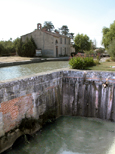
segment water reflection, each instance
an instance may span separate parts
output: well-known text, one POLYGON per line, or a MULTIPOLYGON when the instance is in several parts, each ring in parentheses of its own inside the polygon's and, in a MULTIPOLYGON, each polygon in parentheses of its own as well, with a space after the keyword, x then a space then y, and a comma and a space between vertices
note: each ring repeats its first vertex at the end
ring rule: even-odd
POLYGON ((44 72, 56 69, 69 67, 68 61, 56 61, 54 62, 47 62, 37 63, 22 65, 14 66, 10 67, 12 66, 8 67, 0 68, 0 81, 4 81, 4 80, 16 78, 29 75, 41 72, 44 72))
POLYGON ((54 123, 49 125, 44 128, 43 127, 42 133, 38 132, 35 137, 31 140, 30 144, 24 144, 20 145, 16 148, 11 151, 4 153, 7 154, 39 154, 89 154, 115 154, 115 127, 115 123, 103 121, 102 120, 86 118, 76 117, 70 117, 66 116, 68 117, 61 117, 54 123))

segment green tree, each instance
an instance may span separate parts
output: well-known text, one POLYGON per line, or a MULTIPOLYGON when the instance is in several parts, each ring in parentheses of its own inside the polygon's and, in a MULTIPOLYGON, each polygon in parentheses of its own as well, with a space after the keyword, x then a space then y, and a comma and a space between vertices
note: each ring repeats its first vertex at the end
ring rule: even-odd
POLYGON ((19 56, 23 55, 22 54, 22 43, 23 45, 21 38, 16 38, 13 42, 13 43, 16 53, 18 53, 19 56))
POLYGON ((79 34, 77 34, 74 39, 74 43, 76 43, 74 45, 78 52, 80 50, 83 52, 85 50, 89 51, 91 48, 91 41, 87 35, 79 34))
POLYGON ((68 35, 72 40, 74 37, 74 33, 69 33, 68 35))
POLYGON ((0 56, 1 56, 5 49, 4 48, 2 44, 0 42, 0 56))
POLYGON ((51 21, 45 21, 44 24, 43 28, 46 28, 46 30, 52 32, 54 28, 54 26, 51 21))
POLYGON ((35 54, 36 46, 34 42, 32 41, 34 41, 31 36, 30 40, 27 36, 25 43, 24 41, 24 43, 22 43, 21 54, 21 56, 28 57, 33 57, 35 54))
POLYGON ((59 29, 61 30, 61 34, 64 35, 66 35, 67 36, 69 32, 68 26, 64 25, 59 29))
POLYGON ((105 27, 102 29, 103 36, 102 39, 102 45, 104 45, 105 49, 108 50, 110 43, 111 45, 112 40, 114 40, 115 38, 115 20, 110 26, 109 28, 105 27))
POLYGON ((115 60, 115 39, 113 39, 109 45, 108 50, 107 49, 108 54, 112 57, 113 60, 115 60))
POLYGON ((10 39, 7 41, 0 41, 0 47, 1 45, 0 54, 3 55, 3 54, 6 55, 10 55, 11 53, 15 53, 15 51, 12 40, 10 39))
POLYGON ((59 30, 57 29, 55 29, 54 32, 58 32, 59 34, 59 30))

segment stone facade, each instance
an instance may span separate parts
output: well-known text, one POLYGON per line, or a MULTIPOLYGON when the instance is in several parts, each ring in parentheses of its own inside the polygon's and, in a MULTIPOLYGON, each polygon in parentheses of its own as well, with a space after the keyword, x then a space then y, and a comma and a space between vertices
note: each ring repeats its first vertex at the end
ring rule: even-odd
POLYGON ((82 116, 89 117, 93 117, 97 118, 110 120, 115 122, 115 72, 103 72, 83 71, 79 71, 68 69, 61 69, 61 70, 44 73, 40 73, 33 76, 30 76, 15 80, 12 80, 8 82, 1 82, 0 85, 0 152, 5 150, 12 146, 16 139, 23 134, 30 134, 40 129, 42 125, 38 124, 36 128, 31 130, 25 130, 24 132, 20 131, 19 127, 22 119, 27 118, 33 117, 35 119, 43 121, 50 119, 53 113, 53 118, 57 118, 62 115, 82 116))
POLYGON ((55 33, 46 31, 44 28, 42 28, 41 24, 38 24, 36 29, 32 32, 22 36, 21 35, 22 41, 25 41, 27 37, 30 38, 32 36, 37 46, 37 49, 41 49, 42 51, 42 55, 48 57, 56 57, 63 56, 67 55, 65 56, 70 56, 70 53, 73 52, 74 48, 73 50, 71 43, 71 39, 69 37, 62 35, 61 35, 57 32, 55 33))

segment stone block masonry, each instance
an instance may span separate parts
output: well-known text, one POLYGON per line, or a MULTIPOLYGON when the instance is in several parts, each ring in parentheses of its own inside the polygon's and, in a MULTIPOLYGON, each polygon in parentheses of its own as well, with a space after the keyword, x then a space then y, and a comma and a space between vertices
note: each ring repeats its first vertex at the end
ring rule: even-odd
POLYGON ((38 119, 43 123, 47 122, 48 118, 52 118, 51 117, 50 111, 56 119, 58 117, 61 115, 62 89, 62 74, 63 72, 58 71, 56 72, 48 73, 44 74, 40 74, 33 76, 29 77, 25 77, 25 78, 12 81, 4 82, 0 83, 0 152, 2 152, 12 146, 12 145, 19 136, 25 133, 31 134, 37 130, 39 130, 42 125, 42 124, 38 126, 30 132, 22 132, 17 128, 19 127, 22 120, 22 119, 27 118, 31 118, 38 119))
POLYGON ((115 72, 102 72, 84 71, 80 71, 69 69, 62 69, 60 70, 45 73, 41 73, 30 76, 4 82, 0 82, 0 153, 12 146, 16 139, 20 136, 24 134, 31 134, 40 129, 43 124, 52 118, 57 118, 62 115, 70 115, 77 116, 94 117, 114 121, 115 123, 115 72), (36 125, 36 127, 30 130, 26 129, 23 133, 20 129, 20 122, 25 118, 33 118, 41 122, 36 125))

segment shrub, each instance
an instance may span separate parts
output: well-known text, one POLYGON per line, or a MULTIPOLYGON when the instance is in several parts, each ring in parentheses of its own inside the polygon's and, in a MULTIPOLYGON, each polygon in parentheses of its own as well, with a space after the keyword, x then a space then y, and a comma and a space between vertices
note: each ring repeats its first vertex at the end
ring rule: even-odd
POLYGON ((76 56, 78 57, 74 57, 69 60, 69 65, 74 69, 85 69, 87 67, 94 66, 95 65, 94 61, 92 57, 84 57, 76 56))
POLYGON ((110 59, 106 59, 106 62, 111 62, 111 60, 110 59))
POLYGON ((100 64, 98 59, 95 59, 94 62, 95 65, 99 65, 100 64))

